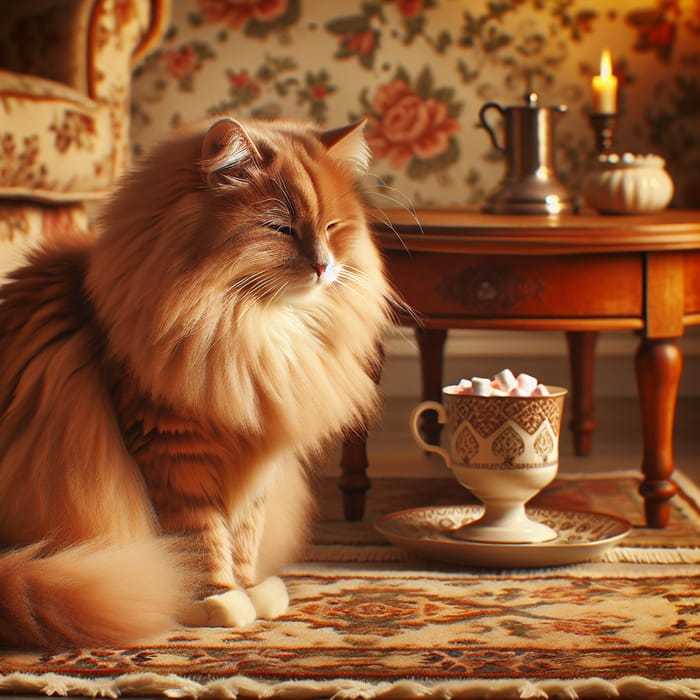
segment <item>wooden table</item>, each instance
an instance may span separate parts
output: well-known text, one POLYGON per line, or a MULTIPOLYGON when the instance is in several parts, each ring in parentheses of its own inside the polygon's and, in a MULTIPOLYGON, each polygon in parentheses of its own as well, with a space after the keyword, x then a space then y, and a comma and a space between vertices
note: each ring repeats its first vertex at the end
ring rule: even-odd
MULTIPOLYGON (((380 246, 384 250, 389 277, 421 321, 416 330, 421 356, 423 399, 441 399, 443 347, 448 329, 563 330, 567 336, 571 369, 570 400, 575 449, 578 454, 588 454, 595 425, 593 417, 593 379, 595 344, 599 331, 625 329, 639 333, 640 341, 634 360, 642 418, 643 444, 641 493, 644 498, 647 525, 664 528, 670 515, 669 500, 677 490, 671 479, 674 467, 673 434, 675 407, 683 360, 677 342, 687 326, 700 324, 700 211, 671 210, 652 216, 604 216, 593 214, 550 216, 500 216, 453 210, 426 210, 413 213, 403 210, 386 210, 377 216, 376 230, 380 246)), ((344 442, 341 464, 345 517, 350 520, 363 518, 365 493, 369 487, 366 434, 344 442)), ((440 427, 428 424, 423 426, 429 440, 437 441, 440 427)), ((401 322, 417 325, 408 315, 401 322)))

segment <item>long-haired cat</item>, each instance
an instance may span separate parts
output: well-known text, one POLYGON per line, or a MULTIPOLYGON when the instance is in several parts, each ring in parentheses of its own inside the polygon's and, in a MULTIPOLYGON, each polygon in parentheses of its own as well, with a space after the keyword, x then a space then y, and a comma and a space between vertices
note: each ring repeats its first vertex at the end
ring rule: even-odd
POLYGON ((333 436, 354 428, 377 408, 377 392, 372 376, 380 337, 389 323, 390 294, 379 255, 370 235, 357 180, 370 159, 360 124, 329 131, 291 122, 238 122, 227 118, 184 132, 155 149, 140 170, 127 176, 106 208, 99 237, 46 243, 0 292, 0 545, 0 642, 7 645, 41 647, 123 645, 160 635, 179 620, 198 625, 241 624, 282 613, 288 604, 284 583, 272 575, 298 553, 307 527, 310 500, 304 463, 333 436))

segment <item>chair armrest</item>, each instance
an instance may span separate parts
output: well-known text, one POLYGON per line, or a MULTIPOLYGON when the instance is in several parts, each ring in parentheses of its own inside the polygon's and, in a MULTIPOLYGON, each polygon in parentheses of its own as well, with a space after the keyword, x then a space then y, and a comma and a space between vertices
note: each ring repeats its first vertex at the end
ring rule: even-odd
POLYGON ((0 0, 0 14, 3 18, 0 28, 0 69, 32 75, 62 83, 98 101, 106 99, 115 92, 110 83, 128 84, 132 69, 159 40, 164 33, 169 16, 170 0, 51 0, 0 0))
POLYGON ((54 200, 78 196, 87 197, 104 192, 124 170, 128 162, 131 75, 136 62, 148 52, 165 32, 171 0, 0 0, 0 72, 10 101, 5 107, 14 111, 4 120, 3 143, 15 153, 31 141, 38 163, 52 164, 47 171, 56 172, 54 179, 29 182, 8 165, 3 172, 4 185, 23 196, 54 200), (74 159, 91 154, 91 160, 81 165, 74 159), (71 178, 72 166, 80 177, 71 178), (37 90, 42 92, 41 100, 33 93, 37 90), (68 166, 68 155, 74 160, 68 166))
POLYGON ((20 3, 13 0, 0 0, 0 14, 3 18, 0 28, 0 68, 13 72, 27 74, 61 83, 85 94, 87 86, 84 64, 89 35, 89 26, 92 9, 99 0, 24 0, 20 3))

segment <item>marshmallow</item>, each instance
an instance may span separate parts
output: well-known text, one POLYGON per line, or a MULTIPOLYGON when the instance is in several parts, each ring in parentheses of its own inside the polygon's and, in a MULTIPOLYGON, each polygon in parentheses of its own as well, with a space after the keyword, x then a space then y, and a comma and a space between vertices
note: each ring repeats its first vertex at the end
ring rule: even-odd
POLYGON ((472 377, 471 382, 474 394, 481 396, 489 396, 491 393, 491 382, 489 379, 480 377, 472 377))
POLYGON ((524 393, 518 395, 530 395, 535 388, 538 384, 538 380, 534 377, 528 374, 520 373, 517 377, 517 389, 524 393))
POLYGON ((526 373, 519 373, 516 378, 510 370, 506 368, 497 373, 493 379, 475 376, 470 379, 461 379, 456 386, 455 394, 470 394, 482 396, 548 396, 549 392, 546 386, 540 383, 537 378, 526 373))
POLYGON ((517 386, 518 386, 518 382, 510 369, 504 369, 495 375, 492 384, 495 388, 499 389, 507 393, 517 386))
POLYGON ((472 382, 467 379, 461 379, 457 386, 460 393, 465 394, 469 394, 473 393, 473 389, 472 382))

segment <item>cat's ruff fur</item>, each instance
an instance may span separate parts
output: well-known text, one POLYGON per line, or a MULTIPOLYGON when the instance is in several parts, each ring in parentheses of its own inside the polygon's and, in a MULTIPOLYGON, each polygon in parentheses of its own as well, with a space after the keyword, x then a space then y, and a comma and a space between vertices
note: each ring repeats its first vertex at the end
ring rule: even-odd
POLYGON ((133 643, 165 632, 179 619, 214 625, 230 618, 215 611, 226 597, 192 606, 193 599, 227 590, 243 604, 241 621, 280 614, 286 604, 286 590, 279 579, 264 580, 297 554, 307 526, 310 501, 305 462, 333 436, 355 428, 377 409, 377 391, 373 378, 380 336, 389 323, 389 290, 355 182, 369 160, 360 125, 327 132, 290 122, 240 123, 227 119, 186 130, 156 148, 141 168, 126 177, 106 208, 98 238, 57 241, 36 252, 0 293, 0 543, 10 550, 0 558, 0 643, 23 646, 114 645, 133 643))

